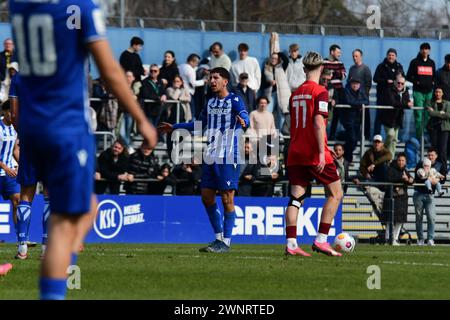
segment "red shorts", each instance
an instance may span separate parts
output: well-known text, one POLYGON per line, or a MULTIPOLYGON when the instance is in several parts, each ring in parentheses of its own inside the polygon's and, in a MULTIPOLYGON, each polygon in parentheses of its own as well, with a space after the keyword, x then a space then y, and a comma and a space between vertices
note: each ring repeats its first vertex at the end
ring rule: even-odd
POLYGON ((295 165, 287 167, 288 177, 289 181, 291 185, 299 185, 304 187, 309 186, 314 179, 319 183, 324 185, 328 185, 336 181, 340 180, 336 166, 333 162, 325 166, 323 171, 320 173, 317 172, 316 166, 311 166, 295 165))

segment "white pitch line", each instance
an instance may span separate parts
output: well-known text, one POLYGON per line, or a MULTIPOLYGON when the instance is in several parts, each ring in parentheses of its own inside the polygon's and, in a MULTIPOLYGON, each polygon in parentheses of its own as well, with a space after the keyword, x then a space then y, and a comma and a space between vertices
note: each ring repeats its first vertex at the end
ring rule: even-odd
POLYGON ((384 261, 381 263, 385 264, 398 265, 402 265, 421 266, 428 266, 445 267, 450 267, 450 265, 449 264, 435 263, 427 263, 409 262, 391 261, 384 261))

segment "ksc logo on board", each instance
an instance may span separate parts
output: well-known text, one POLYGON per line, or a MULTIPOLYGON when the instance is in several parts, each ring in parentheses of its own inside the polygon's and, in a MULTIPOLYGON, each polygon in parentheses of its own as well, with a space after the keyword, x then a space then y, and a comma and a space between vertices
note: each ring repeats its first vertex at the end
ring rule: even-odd
POLYGON ((94 225, 95 232, 103 239, 111 239, 118 235, 123 225, 123 213, 121 208, 115 201, 109 200, 103 200, 98 204, 97 215, 94 225))
POLYGON ((104 239, 113 239, 119 234, 123 226, 145 223, 144 214, 141 209, 141 203, 124 206, 123 209, 114 201, 110 200, 103 200, 98 204, 97 215, 94 225, 94 229, 97 235, 104 239))

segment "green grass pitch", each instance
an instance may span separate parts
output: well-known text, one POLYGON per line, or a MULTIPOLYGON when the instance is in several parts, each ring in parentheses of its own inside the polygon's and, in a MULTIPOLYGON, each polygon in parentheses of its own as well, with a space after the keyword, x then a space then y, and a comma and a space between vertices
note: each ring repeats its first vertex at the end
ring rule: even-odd
MULTIPOLYGON (((450 299, 450 290, 448 284, 450 280, 450 246, 424 247, 408 246, 396 247, 358 244, 354 253, 338 258, 315 254, 310 258, 284 257, 282 245, 233 245, 231 253, 218 255, 198 253, 199 245, 132 245, 105 244, 101 245, 88 245, 77 261, 81 269, 81 290, 69 290, 68 299, 232 299, 388 299, 450 299), (373 265, 379 266, 381 273, 381 289, 368 290, 366 281, 372 274, 367 274, 367 268, 373 265)), ((31 248, 31 259, 24 261, 14 261, 15 245, 0 244, 0 263, 13 262, 14 268, 6 277, 0 278, 0 299, 36 299, 38 295, 37 287, 39 266, 39 248, 31 248)), ((302 246, 306 251, 311 252, 310 246, 302 246)))

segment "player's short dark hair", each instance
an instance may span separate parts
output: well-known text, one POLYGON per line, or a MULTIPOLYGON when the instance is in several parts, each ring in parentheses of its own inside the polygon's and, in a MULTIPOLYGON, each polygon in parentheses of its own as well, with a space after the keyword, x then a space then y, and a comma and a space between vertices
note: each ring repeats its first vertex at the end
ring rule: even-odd
POLYGON ((399 159, 397 158, 404 157, 406 160, 407 158, 407 154, 405 152, 402 152, 398 153, 396 158, 399 159))
POLYGON ((2 111, 11 110, 11 107, 10 100, 6 100, 2 105, 2 111))
POLYGON ((428 147, 427 153, 434 152, 437 154, 438 154, 438 152, 436 148, 432 147, 430 147, 429 149, 428 147))
POLYGON ((247 43, 240 43, 238 46, 238 51, 249 51, 249 47, 247 43))
POLYGON ((335 44, 334 44, 330 46, 329 50, 330 54, 331 52, 336 50, 337 49, 341 49, 339 45, 335 44))
POLYGON ((131 38, 130 43, 131 46, 138 45, 142 45, 142 46, 144 45, 144 41, 139 37, 134 36, 136 37, 131 38))
POLYGON ((212 68, 214 69, 210 70, 210 74, 212 74, 216 73, 220 75, 223 78, 229 81, 230 79, 230 75, 229 71, 222 67, 218 67, 216 68, 212 68))
POLYGON ((363 51, 361 49, 357 48, 358 49, 353 50, 353 54, 354 52, 358 52, 362 55, 360 56, 363 56, 363 51))
POLYGON ((212 51, 212 50, 215 46, 219 47, 220 50, 223 50, 223 46, 222 43, 218 42, 214 42, 210 47, 210 51, 212 51))
POLYGON ((263 96, 258 97, 256 101, 257 106, 259 104, 261 100, 266 100, 269 105, 270 101, 268 97, 263 95, 263 96))
POLYGON ((192 53, 194 54, 190 54, 187 59, 187 62, 190 62, 194 60, 195 59, 201 60, 201 58, 198 54, 192 53))

